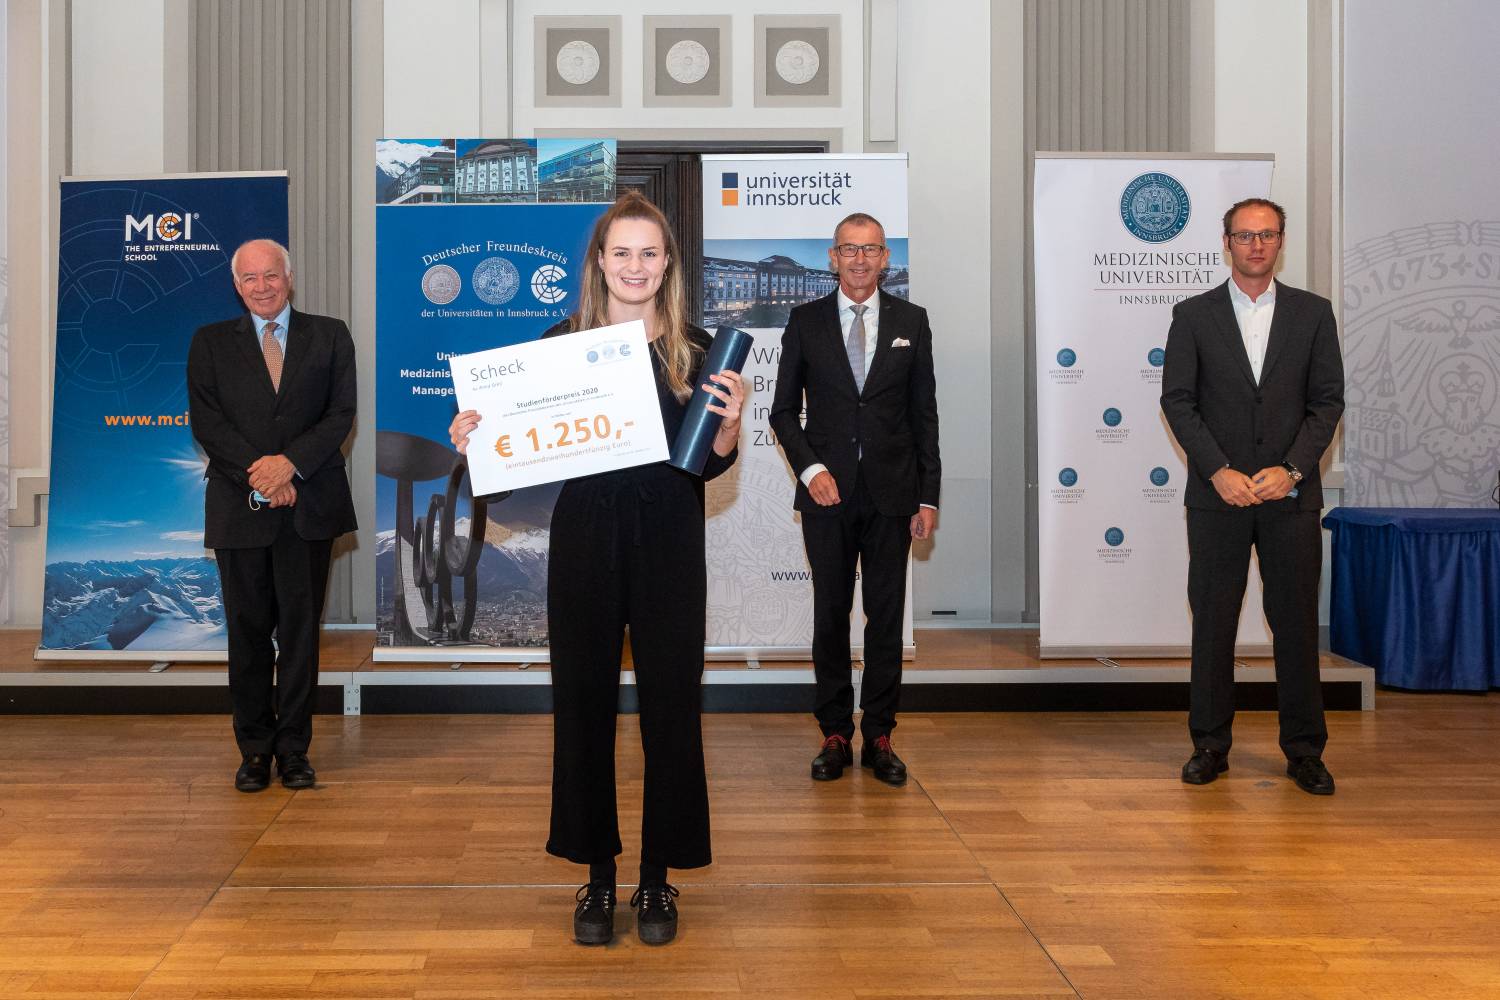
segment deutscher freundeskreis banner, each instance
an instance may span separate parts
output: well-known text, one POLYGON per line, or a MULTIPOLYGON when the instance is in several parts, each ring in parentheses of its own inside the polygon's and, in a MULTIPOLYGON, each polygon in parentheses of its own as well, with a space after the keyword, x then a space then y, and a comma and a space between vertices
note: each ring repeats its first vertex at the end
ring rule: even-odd
MULTIPOLYGON (((1166 335, 1175 303, 1229 280, 1222 250, 1222 213, 1242 198, 1269 196, 1273 163, 1268 157, 1079 156, 1038 154, 1034 170, 1035 296, 1041 645, 1043 655, 1183 655, 1190 641, 1183 487, 1188 471, 1159 409, 1166 335)), ((1253 567, 1238 638, 1247 647, 1268 643, 1257 570, 1253 567)))
POLYGON ((587 241, 593 225, 615 196, 615 143, 609 139, 385 139, 377 144, 376 262, 377 658, 450 658, 444 647, 467 646, 467 659, 534 659, 547 642, 546 607, 548 536, 558 483, 529 487, 488 503, 475 503, 462 457, 450 446, 447 429, 457 410, 448 358, 536 339, 575 309, 587 241), (494 647, 484 656, 475 647, 494 647))

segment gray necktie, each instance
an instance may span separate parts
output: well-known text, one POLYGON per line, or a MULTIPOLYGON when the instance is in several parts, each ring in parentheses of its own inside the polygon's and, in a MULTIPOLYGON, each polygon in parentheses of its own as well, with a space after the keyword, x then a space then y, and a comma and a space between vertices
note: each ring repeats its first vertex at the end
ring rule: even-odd
POLYGON ((857 388, 862 393, 866 375, 864 362, 865 354, 865 328, 863 315, 867 308, 867 304, 854 304, 850 307, 854 315, 846 344, 846 351, 857 388))

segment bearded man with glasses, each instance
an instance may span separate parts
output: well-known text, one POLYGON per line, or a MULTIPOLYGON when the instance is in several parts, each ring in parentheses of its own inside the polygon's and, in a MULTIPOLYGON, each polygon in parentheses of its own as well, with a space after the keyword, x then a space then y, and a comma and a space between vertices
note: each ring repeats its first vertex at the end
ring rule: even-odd
POLYGON ((866 617, 861 694, 861 762, 878 780, 896 786, 906 783, 907 769, 890 742, 900 696, 906 567, 911 540, 929 538, 935 527, 941 475, 931 331, 925 310, 878 289, 890 256, 882 225, 870 215, 856 212, 837 225, 828 258, 840 285, 831 295, 792 309, 784 335, 770 423, 798 480, 794 505, 800 514, 814 590, 815 714, 823 741, 810 769, 813 780, 835 780, 853 763, 854 708, 849 619, 858 564, 866 617))
POLYGON ((1177 304, 1167 340, 1160 406, 1190 465, 1185 493, 1189 556, 1188 593, 1193 620, 1189 726, 1195 750, 1180 775, 1186 784, 1205 785, 1227 770, 1234 710, 1234 649, 1252 545, 1259 558, 1266 617, 1273 635, 1281 747, 1287 759, 1287 774, 1307 793, 1331 796, 1335 783, 1321 759, 1327 739, 1319 672, 1318 599, 1322 552, 1319 521, 1323 504, 1319 466, 1344 409, 1344 375, 1335 319, 1329 300, 1274 280, 1285 229, 1285 212, 1273 202, 1255 197, 1237 203, 1224 215, 1224 248, 1230 258, 1231 278, 1223 285, 1177 304))

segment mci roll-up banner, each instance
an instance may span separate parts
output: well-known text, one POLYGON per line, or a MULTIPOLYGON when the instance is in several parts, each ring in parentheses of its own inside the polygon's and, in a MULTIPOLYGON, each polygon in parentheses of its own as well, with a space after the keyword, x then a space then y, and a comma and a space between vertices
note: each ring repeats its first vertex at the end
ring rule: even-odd
MULTIPOLYGON (((1191 640, 1186 592, 1187 556, 1183 488, 1188 469, 1159 409, 1162 365, 1173 305, 1229 279, 1222 249, 1222 215, 1237 200, 1269 195, 1273 163, 1269 157, 1078 156, 1037 154, 1034 173, 1034 244, 1041 646, 1043 656, 1120 655, 1184 655, 1191 640)), ((1261 608, 1258 568, 1253 564, 1237 641, 1247 651, 1270 643, 1261 608)))
MULTIPOLYGON (((708 485, 708 642, 711 647, 749 648, 766 655, 808 656, 812 633, 812 591, 800 526, 792 508, 795 480, 768 424, 784 326, 792 306, 833 293, 838 285, 828 257, 836 225, 852 212, 866 212, 882 221, 892 256, 881 288, 901 298, 909 298, 906 154, 883 155, 815 155, 705 156, 703 160, 703 326, 736 326, 755 337, 744 375, 750 391, 737 466, 708 485)), ((903 644, 912 646, 909 573, 903 644)), ((863 616, 855 613, 850 628, 856 649, 862 644, 863 616)))
POLYGON ((447 357, 532 340, 575 309, 587 241, 594 224, 615 196, 614 140, 388 139, 377 143, 376 431, 378 659, 452 659, 445 647, 464 646, 467 660, 536 659, 547 643, 546 612, 548 532, 559 484, 527 488, 488 503, 475 503, 461 457, 450 446, 447 429, 456 410, 447 357))
POLYGON ((285 172, 120 179, 64 179, 61 184, 56 339, 50 486, 41 650, 117 651, 128 657, 159 659, 187 653, 222 655, 226 642, 218 576, 211 554, 203 550, 203 478, 206 464, 188 425, 185 367, 191 336, 199 326, 245 312, 231 281, 230 256, 242 242, 256 237, 288 242, 288 181, 285 172))

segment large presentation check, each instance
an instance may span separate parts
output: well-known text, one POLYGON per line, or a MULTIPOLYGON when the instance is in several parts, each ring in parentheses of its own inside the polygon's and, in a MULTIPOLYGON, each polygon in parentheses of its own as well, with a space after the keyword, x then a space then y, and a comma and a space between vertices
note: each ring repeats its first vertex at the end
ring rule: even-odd
POLYGON ((459 409, 479 411, 482 419, 469 441, 467 452, 473 493, 483 495, 666 460, 668 451, 643 322, 637 321, 449 358, 459 409))

